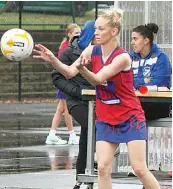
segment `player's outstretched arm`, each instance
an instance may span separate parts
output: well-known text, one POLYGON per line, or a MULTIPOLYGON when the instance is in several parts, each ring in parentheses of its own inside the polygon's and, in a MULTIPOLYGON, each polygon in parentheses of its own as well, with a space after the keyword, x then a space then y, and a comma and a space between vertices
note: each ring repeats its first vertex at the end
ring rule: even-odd
POLYGON ((68 79, 69 79, 75 76, 79 72, 75 65, 78 64, 79 60, 78 58, 71 66, 69 66, 64 64, 57 58, 56 58, 52 52, 44 46, 40 44, 37 44, 33 50, 33 58, 40 59, 41 59, 47 62, 50 62, 55 69, 62 74, 68 79))

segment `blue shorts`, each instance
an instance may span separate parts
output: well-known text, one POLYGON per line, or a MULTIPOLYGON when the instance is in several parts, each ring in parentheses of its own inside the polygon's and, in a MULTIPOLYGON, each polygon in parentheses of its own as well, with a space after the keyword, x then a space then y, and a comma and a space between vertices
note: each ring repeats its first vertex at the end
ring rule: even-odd
POLYGON ((135 118, 128 120, 118 125, 115 125, 113 126, 103 122, 97 121, 96 122, 96 141, 106 141, 114 143, 128 143, 129 141, 138 140, 147 140, 147 133, 146 122, 137 122, 137 119, 133 119, 135 118))
POLYGON ((56 98, 61 99, 65 99, 66 101, 66 96, 65 95, 62 91, 58 90, 56 97, 56 98))

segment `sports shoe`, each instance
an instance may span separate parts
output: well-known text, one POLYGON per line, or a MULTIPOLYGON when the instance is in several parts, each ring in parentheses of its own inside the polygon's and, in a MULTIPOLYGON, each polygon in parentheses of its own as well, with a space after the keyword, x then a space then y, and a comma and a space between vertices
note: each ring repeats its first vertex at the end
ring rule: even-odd
POLYGON ((67 144, 67 141, 66 140, 62 140, 61 137, 54 135, 48 135, 46 140, 45 143, 49 145, 62 145, 67 144))
POLYGON ((77 145, 79 144, 79 136, 76 136, 76 134, 71 134, 69 137, 68 144, 72 144, 77 145))
POLYGON ((94 172, 98 172, 98 166, 97 162, 94 162, 94 172))
POLYGON ((130 170, 131 169, 128 173, 128 176, 134 176, 135 178, 136 175, 133 169, 132 168, 131 166, 130 170))
POLYGON ((82 183, 77 183, 74 187, 73 189, 80 189, 80 187, 82 183))

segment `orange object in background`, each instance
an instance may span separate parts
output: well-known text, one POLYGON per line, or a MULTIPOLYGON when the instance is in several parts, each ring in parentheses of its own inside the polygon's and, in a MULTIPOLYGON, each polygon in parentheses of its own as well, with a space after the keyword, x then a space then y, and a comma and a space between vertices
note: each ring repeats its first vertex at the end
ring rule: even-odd
POLYGON ((141 94, 146 94, 148 92, 148 88, 145 86, 140 86, 138 89, 141 94))
POLYGON ((168 177, 172 178, 172 171, 169 171, 168 173, 168 177))
POLYGON ((172 87, 171 89, 169 89, 166 87, 157 87, 156 85, 150 86, 149 86, 142 85, 138 87, 138 91, 142 94, 145 94, 149 92, 168 92, 172 91, 172 87))
MULTIPOLYGON (((138 89, 141 94, 145 94, 150 91, 150 92, 154 92, 158 91, 158 87, 156 85, 150 86, 141 85, 141 87, 140 85, 138 89)), ((165 88, 165 87, 164 86, 164 88, 165 88)))

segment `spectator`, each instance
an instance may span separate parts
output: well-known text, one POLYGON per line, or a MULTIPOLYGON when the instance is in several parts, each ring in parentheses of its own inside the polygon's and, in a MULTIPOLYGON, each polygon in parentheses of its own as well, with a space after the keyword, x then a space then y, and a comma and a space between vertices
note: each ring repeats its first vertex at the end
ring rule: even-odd
MULTIPOLYGON (((172 71, 171 64, 168 57, 165 52, 162 51, 154 42, 154 34, 157 34, 159 27, 154 23, 148 23, 148 24, 135 27, 132 32, 132 40, 131 42, 133 50, 131 53, 132 61, 132 65, 134 77, 134 86, 136 90, 141 86, 151 86, 164 87, 171 88, 171 77, 172 71)), ((158 128, 148 127, 148 152, 152 158, 157 157, 157 161, 152 162, 152 160, 150 164, 150 157, 149 161, 149 169, 156 170, 160 170, 161 160, 161 140, 160 140, 162 133, 162 129, 158 128), (154 137, 152 136, 157 135, 154 137)), ((169 117, 171 108, 171 105, 167 103, 151 102, 142 102, 141 104, 145 114, 147 120, 155 120, 161 118, 169 117)), ((134 174, 133 170, 130 172, 134 174)), ((164 136, 167 137, 169 136, 164 136)))
MULTIPOLYGON (((159 87, 165 87, 170 88, 171 86, 171 78, 172 70, 170 62, 168 57, 165 52, 164 52, 153 42, 154 38, 154 33, 157 34, 159 28, 158 27, 155 23, 149 23, 146 25, 140 25, 133 29, 132 34, 132 40, 131 42, 133 50, 131 53, 132 60, 132 64, 134 79, 134 85, 135 89, 138 89, 140 85, 150 86, 155 85, 159 87)), ((146 119, 150 120, 164 117, 168 117, 170 113, 170 108, 171 108, 169 104, 159 103, 142 103, 142 106, 145 112, 146 119)))
MULTIPOLYGON (((56 131, 59 125, 62 118, 63 113, 64 114, 65 122, 68 129, 69 135, 68 144, 79 144, 79 138, 74 131, 73 128, 72 118, 68 111, 66 101, 66 97, 63 92, 62 92, 57 88, 58 89, 57 93, 56 98, 59 99, 58 105, 55 113, 53 118, 51 128, 49 134, 46 139, 46 141, 45 143, 49 145, 57 144, 64 145, 62 144, 67 144, 67 142, 66 140, 62 140, 60 136, 56 136, 56 131)), ((73 23, 67 26, 66 32, 66 36, 62 42, 59 49, 58 54, 59 57, 65 49, 66 48, 68 47, 69 43, 73 37, 80 34, 81 30, 79 26, 77 24, 73 23)))
MULTIPOLYGON (((66 94, 66 100, 68 109, 73 118, 81 125, 81 129, 79 145, 79 151, 76 164, 76 184, 73 189, 79 189, 81 184, 81 183, 78 182, 77 175, 80 174, 84 174, 85 172, 86 165, 87 151, 87 145, 88 123, 88 102, 81 99, 81 90, 84 89, 94 89, 89 82, 88 82, 79 74, 69 80, 68 80, 61 74, 57 71, 53 69, 52 75, 53 83, 56 88, 58 88, 66 94)), ((95 21, 90 21, 86 22, 80 36, 75 36, 70 42, 69 46, 63 51, 59 57, 60 60, 65 64, 70 66, 80 55, 85 48, 91 43, 95 43, 94 39, 94 31, 95 31, 94 27, 95 21)))

